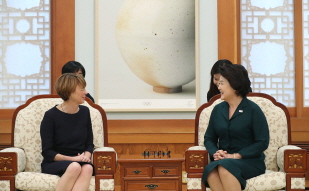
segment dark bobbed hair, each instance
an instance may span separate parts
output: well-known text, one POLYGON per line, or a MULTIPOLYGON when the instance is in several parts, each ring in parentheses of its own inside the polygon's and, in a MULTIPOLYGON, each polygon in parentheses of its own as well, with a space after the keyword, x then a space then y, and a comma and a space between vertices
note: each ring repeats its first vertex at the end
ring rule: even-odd
POLYGON ((248 73, 244 66, 237 64, 232 64, 234 65, 229 65, 221 66, 220 69, 220 74, 228 81, 230 85, 235 91, 236 95, 244 97, 248 94, 250 90, 251 82, 248 76, 248 73))
POLYGON ((217 86, 213 83, 213 78, 215 74, 219 74, 220 72, 220 66, 231 65, 232 65, 234 64, 230 61, 226 59, 220 59, 222 60, 218 60, 213 66, 210 73, 211 76, 210 81, 210 87, 209 91, 210 95, 214 96, 215 95, 219 94, 220 93, 217 86))
POLYGON ((57 80, 55 84, 55 89, 58 95, 65 101, 69 100, 69 99, 71 95, 76 89, 77 86, 84 88, 86 87, 86 82, 84 78, 80 75, 73 73, 64 73, 64 74, 60 76, 57 80))
POLYGON ((62 74, 67 73, 75 73, 79 71, 80 70, 81 70, 84 78, 85 78, 86 73, 84 68, 83 65, 76 61, 70 61, 66 63, 62 68, 62 74))

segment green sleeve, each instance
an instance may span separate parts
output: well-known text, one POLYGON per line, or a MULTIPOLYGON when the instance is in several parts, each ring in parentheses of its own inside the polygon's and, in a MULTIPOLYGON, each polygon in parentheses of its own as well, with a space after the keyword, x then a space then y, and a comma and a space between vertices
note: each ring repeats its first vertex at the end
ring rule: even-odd
POLYGON ((253 158, 261 156, 261 153, 268 148, 269 142, 269 129, 267 121, 265 116, 261 109, 258 106, 253 108, 252 114, 251 119, 252 117, 252 125, 254 137, 254 143, 245 147, 238 152, 244 159, 247 158, 253 158))

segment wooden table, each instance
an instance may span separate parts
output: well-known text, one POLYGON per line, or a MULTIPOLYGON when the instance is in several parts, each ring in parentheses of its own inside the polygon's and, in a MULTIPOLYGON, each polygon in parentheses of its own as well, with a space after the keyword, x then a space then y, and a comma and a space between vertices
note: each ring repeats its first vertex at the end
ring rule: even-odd
POLYGON ((182 180, 182 164, 184 161, 183 155, 178 154, 167 156, 145 156, 141 155, 121 155, 118 160, 118 162, 120 165, 121 191, 146 191, 150 190, 163 191, 177 191, 181 190, 182 180))

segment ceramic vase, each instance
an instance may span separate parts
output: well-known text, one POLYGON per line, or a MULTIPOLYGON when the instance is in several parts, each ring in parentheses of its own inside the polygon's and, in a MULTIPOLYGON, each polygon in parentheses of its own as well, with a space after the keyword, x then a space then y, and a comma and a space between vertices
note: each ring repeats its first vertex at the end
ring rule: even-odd
POLYGON ((166 93, 174 93, 182 91, 182 86, 194 80, 195 78, 195 0, 125 0, 118 14, 116 26, 116 38, 120 52, 124 60, 132 72, 139 78, 148 84, 152 86, 155 92, 166 93))

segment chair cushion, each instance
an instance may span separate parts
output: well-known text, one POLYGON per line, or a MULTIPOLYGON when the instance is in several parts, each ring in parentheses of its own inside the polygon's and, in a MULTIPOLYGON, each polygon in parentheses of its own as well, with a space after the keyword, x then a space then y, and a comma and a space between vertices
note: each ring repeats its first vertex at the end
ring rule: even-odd
MULTIPOLYGON (((285 173, 281 172, 267 171, 266 173, 256 177, 247 180, 247 184, 245 189, 243 190, 246 191, 256 191, 275 190, 279 190, 285 187, 286 186, 286 182, 285 173)), ((201 189, 201 178, 188 178, 187 188, 188 190, 201 189)), ((211 189, 210 188, 206 188, 207 191, 211 191, 211 189)))
MULTIPOLYGON (((59 176, 41 173, 35 172, 21 172, 16 175, 15 182, 15 184, 16 188, 20 190, 35 191, 54 191, 57 183, 59 179, 59 176)), ((100 182, 100 190, 114 190, 114 179, 101 179, 100 182)), ((95 177, 93 176, 90 182, 90 185, 88 191, 95 191, 95 177)))
POLYGON ((284 188, 286 185, 286 175, 284 172, 280 172, 268 171, 266 173, 256 177, 247 180, 247 184, 245 189, 243 190, 246 191, 255 191, 274 190, 278 190, 284 188))

